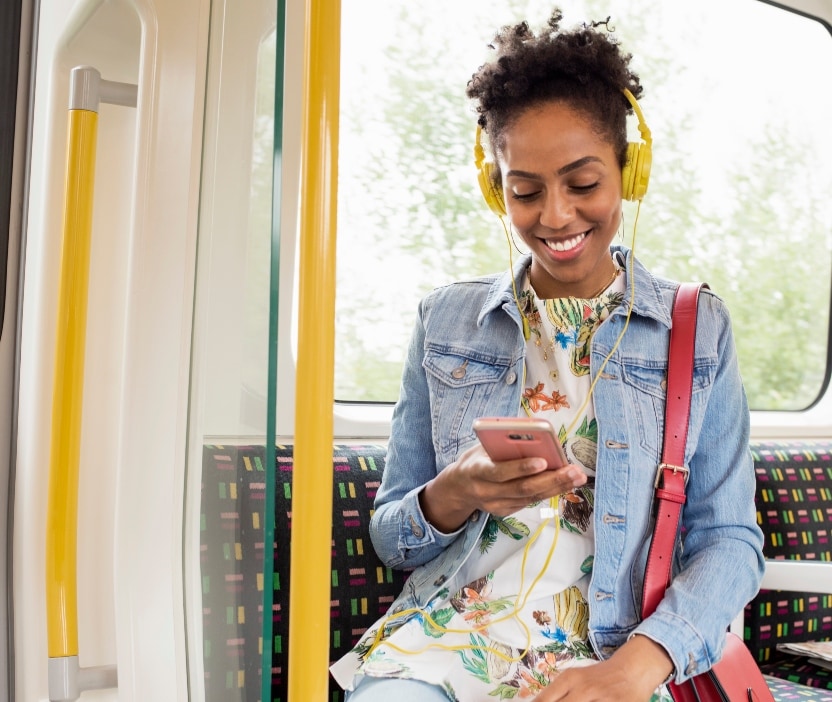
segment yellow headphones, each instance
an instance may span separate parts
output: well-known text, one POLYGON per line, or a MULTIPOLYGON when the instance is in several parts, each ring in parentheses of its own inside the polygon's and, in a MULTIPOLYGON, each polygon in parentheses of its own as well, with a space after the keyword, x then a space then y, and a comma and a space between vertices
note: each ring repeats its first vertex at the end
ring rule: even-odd
MULTIPOLYGON (((628 142, 626 161, 622 171, 622 199, 629 201, 641 201, 646 193, 652 164, 652 139, 650 130, 645 122, 641 109, 631 92, 626 88, 622 91, 632 106, 638 119, 638 128, 643 141, 640 143, 628 142)), ((477 126, 474 152, 479 184, 484 198, 489 207, 500 218, 507 215, 502 187, 493 179, 494 164, 485 160, 485 154, 481 141, 482 128, 477 126)))

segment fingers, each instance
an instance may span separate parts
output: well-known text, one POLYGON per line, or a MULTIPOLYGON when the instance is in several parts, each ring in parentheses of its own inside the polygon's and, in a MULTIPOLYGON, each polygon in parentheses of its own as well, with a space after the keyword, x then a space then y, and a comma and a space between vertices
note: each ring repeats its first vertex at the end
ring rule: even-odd
POLYGON ((462 454, 455 466, 458 487, 466 492, 478 509, 500 516, 509 515, 527 506, 573 490, 586 482, 586 476, 577 465, 569 465, 553 470, 548 470, 545 459, 534 457, 494 463, 479 444, 462 454))
POLYGON ((570 491, 584 483, 587 478, 578 466, 570 465, 554 470, 547 470, 546 461, 541 458, 528 458, 494 464, 479 444, 462 453, 458 460, 449 465, 425 485, 418 498, 425 518, 442 533, 454 532, 477 510, 499 516, 508 516, 530 505, 570 491))
MULTIPOLYGON (((581 481, 577 484, 583 484, 585 477, 579 466, 572 465, 550 470, 544 457, 529 457, 495 463, 488 455, 481 444, 476 444, 461 455, 457 463, 462 467, 467 469, 478 479, 501 484, 528 477, 547 473, 550 477, 555 477, 565 485, 568 482, 581 481)), ((570 485, 570 489, 578 485, 570 485)))

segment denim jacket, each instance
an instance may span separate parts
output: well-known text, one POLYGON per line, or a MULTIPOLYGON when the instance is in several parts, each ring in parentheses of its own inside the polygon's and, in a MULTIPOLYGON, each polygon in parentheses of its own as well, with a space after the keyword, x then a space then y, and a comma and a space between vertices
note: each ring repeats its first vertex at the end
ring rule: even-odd
MULTIPOLYGON (((682 518, 682 538, 675 552, 673 581, 655 613, 641 622, 640 609, 643 576, 652 529, 653 486, 662 446, 665 380, 672 301, 677 284, 654 277, 622 247, 612 247, 617 256, 626 259, 627 285, 624 301, 595 331, 591 348, 592 377, 613 348, 625 322, 633 279, 636 288, 629 327, 604 368, 593 394, 598 428, 598 448, 594 514, 595 556, 588 596, 590 606, 589 639, 598 656, 606 659, 636 631, 663 645, 674 661, 677 683, 705 671, 720 658, 727 626, 757 592, 763 572, 762 535, 756 523, 754 473, 749 448, 749 413, 739 372, 728 312, 722 300, 705 288, 700 297, 689 432, 685 456, 690 475, 682 518)), ((439 533, 424 517, 417 497, 423 486, 476 440, 471 424, 477 416, 518 415, 526 347, 508 272, 439 287, 422 300, 404 369, 400 397, 394 412, 386 464, 371 524, 372 542, 381 559, 393 568, 414 569, 389 614, 427 604, 476 548, 487 516, 475 512, 455 534, 439 533)), ((531 258, 525 256, 512 271, 520 290, 531 258)))

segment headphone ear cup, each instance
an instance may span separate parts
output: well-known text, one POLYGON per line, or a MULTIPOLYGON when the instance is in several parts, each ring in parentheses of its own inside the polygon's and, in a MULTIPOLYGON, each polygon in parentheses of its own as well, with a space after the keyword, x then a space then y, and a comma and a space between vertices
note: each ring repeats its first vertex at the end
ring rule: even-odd
POLYGON ((634 200, 633 193, 634 175, 637 167, 639 144, 633 142, 629 142, 627 148, 627 152, 625 164, 622 170, 622 198, 626 201, 630 201, 634 200))
POLYGON ((496 183, 493 176, 494 172, 494 164, 484 161, 478 170, 478 182, 484 198, 491 211, 499 217, 505 217, 507 213, 504 200, 502 188, 496 183))
POLYGON ((637 201, 642 200, 647 191, 652 163, 652 150, 650 144, 630 142, 628 144, 626 162, 622 172, 622 199, 629 201, 637 201))
POLYGON ((638 166, 637 170, 634 174, 634 185, 633 187, 635 199, 639 200, 643 199, 647 191, 652 165, 652 147, 650 143, 644 143, 639 146, 638 161, 638 166))

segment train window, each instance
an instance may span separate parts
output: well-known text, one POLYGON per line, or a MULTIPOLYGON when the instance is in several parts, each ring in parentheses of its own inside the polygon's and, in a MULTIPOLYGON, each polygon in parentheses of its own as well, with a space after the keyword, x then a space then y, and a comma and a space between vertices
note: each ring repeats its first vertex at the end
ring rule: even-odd
MULTIPOLYGON (((821 394, 829 376, 830 284, 832 277, 832 158, 832 134, 826 125, 832 108, 832 93, 818 88, 816 76, 832 63, 832 44, 828 25, 757 0, 702 0, 697 2, 621 0, 610 21, 646 86, 641 104, 654 138, 654 162, 650 190, 641 208, 635 245, 637 255, 658 274, 685 280, 705 280, 727 303, 732 315, 743 377, 753 410, 795 410, 809 407, 821 394)), ((485 45, 495 27, 524 18, 545 22, 551 2, 491 0, 423 1, 393 0, 373 4, 373 22, 367 21, 365 2, 343 2, 341 129, 338 234, 336 397, 338 401, 395 402, 403 359, 419 298, 432 287, 469 275, 501 270, 508 266, 508 249, 501 225, 486 208, 478 192, 472 154, 475 118, 464 94, 465 83, 486 54, 485 45)), ((608 2, 561 2, 567 25, 608 16, 608 2)), ((624 204, 629 245, 635 207, 624 204)))

